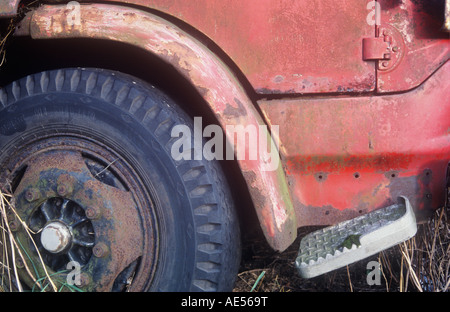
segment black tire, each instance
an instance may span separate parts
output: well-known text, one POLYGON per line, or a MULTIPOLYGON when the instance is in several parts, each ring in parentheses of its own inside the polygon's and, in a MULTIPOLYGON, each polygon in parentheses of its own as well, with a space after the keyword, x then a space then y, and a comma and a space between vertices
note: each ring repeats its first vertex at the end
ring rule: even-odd
MULTIPOLYGON (((137 288, 129 288, 138 291, 232 291, 240 260, 240 242, 238 220, 227 183, 218 162, 203 160, 173 160, 170 151, 174 140, 171 136, 171 129, 176 125, 188 125, 192 130, 193 122, 171 99, 155 87, 121 73, 98 69, 60 69, 31 75, 0 89, 0 163, 2 182, 8 181, 11 193, 17 189, 23 174, 23 165, 31 155, 54 149, 61 149, 77 140, 83 144, 101 145, 134 170, 137 181, 141 181, 142 193, 149 194, 145 218, 153 226, 146 237, 152 238, 152 258, 139 263, 151 265, 154 269, 146 271, 146 282, 137 288)), ((122 286, 110 290, 124 290, 122 286)), ((89 290, 97 290, 96 286, 91 286, 89 290)), ((103 170, 114 170, 104 166, 103 170)), ((137 270, 134 274, 144 274, 137 270)))

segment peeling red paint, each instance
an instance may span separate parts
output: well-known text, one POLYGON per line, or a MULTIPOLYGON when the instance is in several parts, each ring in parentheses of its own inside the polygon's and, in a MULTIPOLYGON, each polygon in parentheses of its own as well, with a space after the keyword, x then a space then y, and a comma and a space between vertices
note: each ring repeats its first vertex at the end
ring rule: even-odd
POLYGON ((357 0, 349 0, 338 5, 334 0, 323 0, 319 2, 291 0, 251 0, 243 1, 223 0, 219 1, 193 0, 189 1, 179 0, 126 0, 122 2, 150 8, 173 16, 194 27, 199 33, 209 38, 233 60, 257 92, 263 94, 340 92, 360 92, 373 91, 375 87, 375 63, 362 61, 361 41, 363 37, 372 35, 374 31, 373 27, 367 24, 366 19, 368 12, 365 1, 357 0))
POLYGON ((398 196, 406 195, 417 210, 435 209, 444 204, 445 196, 444 190, 446 183, 445 176, 450 154, 450 101, 447 94, 450 87, 450 63, 446 62, 426 83, 410 92, 396 95, 351 97, 330 97, 303 99, 259 101, 260 106, 269 123, 280 126, 280 149, 284 166, 297 215, 297 225, 330 224, 346 220, 350 215, 355 216, 393 203, 398 196))
MULTIPOLYGON (((201 34, 209 38, 233 60, 257 92, 261 94, 310 93, 356 93, 377 91, 384 92, 404 91, 416 87, 448 59, 449 55, 448 42, 442 39, 448 39, 448 33, 441 31, 443 19, 435 14, 434 6, 423 0, 419 1, 407 0, 399 2, 388 0, 380 0, 382 27, 387 26, 400 34, 402 49, 392 53, 392 58, 402 54, 402 60, 396 64, 397 71, 376 70, 377 61, 364 61, 362 55, 362 42, 364 38, 373 37, 376 31, 375 26, 366 22, 371 12, 367 5, 370 1, 350 0, 338 4, 333 0, 323 0, 319 2, 291 0, 251 0, 238 2, 230 0, 215 1, 195 0, 190 1, 178 0, 126 0, 122 2, 160 11, 173 16, 192 26, 201 34)), ((440 12, 443 18, 445 12, 440 12)))
POLYGON ((405 169, 409 167, 413 157, 412 155, 408 155, 397 153, 385 153, 387 154, 365 155, 350 155, 346 154, 325 156, 318 155, 312 156, 304 156, 300 155, 295 157, 289 158, 287 162, 288 167, 295 171, 303 174, 307 174, 313 172, 343 173, 351 168, 351 174, 357 171, 366 170, 380 171, 383 172, 387 168, 405 169))

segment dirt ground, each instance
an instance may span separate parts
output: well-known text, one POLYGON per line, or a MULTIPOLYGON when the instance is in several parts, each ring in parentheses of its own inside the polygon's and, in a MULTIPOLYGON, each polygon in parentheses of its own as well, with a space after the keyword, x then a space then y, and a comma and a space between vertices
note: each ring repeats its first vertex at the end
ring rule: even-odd
POLYGON ((386 291, 386 286, 368 286, 366 278, 366 266, 368 262, 373 260, 378 261, 377 257, 373 257, 348 266, 348 270, 344 268, 335 271, 312 279, 304 279, 299 276, 295 267, 295 259, 297 256, 301 236, 295 242, 289 249, 282 253, 275 252, 261 239, 245 245, 243 249, 242 260, 240 269, 234 290, 236 292, 248 292, 252 291, 265 292, 327 292, 331 291, 336 292, 361 291, 386 291))

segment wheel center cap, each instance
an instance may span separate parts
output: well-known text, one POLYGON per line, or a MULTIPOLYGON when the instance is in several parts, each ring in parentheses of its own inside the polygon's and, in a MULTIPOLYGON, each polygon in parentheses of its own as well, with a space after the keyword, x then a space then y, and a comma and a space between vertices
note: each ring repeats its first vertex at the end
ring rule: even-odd
POLYGON ((56 221, 50 223, 45 226, 41 233, 41 242, 43 247, 48 251, 52 253, 58 253, 66 249, 66 247, 70 244, 72 237, 71 233, 68 227, 62 223, 56 221))

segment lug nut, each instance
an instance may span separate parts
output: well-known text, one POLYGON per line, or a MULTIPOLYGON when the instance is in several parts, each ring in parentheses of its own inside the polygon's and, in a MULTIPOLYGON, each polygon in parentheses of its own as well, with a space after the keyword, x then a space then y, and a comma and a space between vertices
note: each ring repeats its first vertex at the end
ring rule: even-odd
POLYGON ((79 281, 79 285, 76 285, 80 287, 84 287, 86 286, 90 283, 90 279, 89 275, 85 273, 81 273, 79 281))
POLYGON ((59 184, 57 187, 57 193, 61 196, 63 197, 68 195, 72 193, 72 187, 69 186, 64 184, 59 184))
POLYGON ((104 257, 107 255, 108 251, 108 247, 103 243, 99 243, 94 246, 92 251, 94 256, 98 258, 104 257))
POLYGON ((40 198, 40 192, 39 190, 34 188, 31 188, 27 190, 25 194, 25 197, 28 202, 32 202, 40 198))
POLYGON ((88 218, 92 220, 92 219, 96 219, 100 216, 100 212, 98 208, 92 207, 88 207, 85 212, 85 213, 87 217, 88 218))
POLYGON ((10 230, 16 232, 14 231, 18 231, 19 227, 20 226, 18 221, 16 220, 11 220, 13 221, 9 222, 9 226, 10 230))

